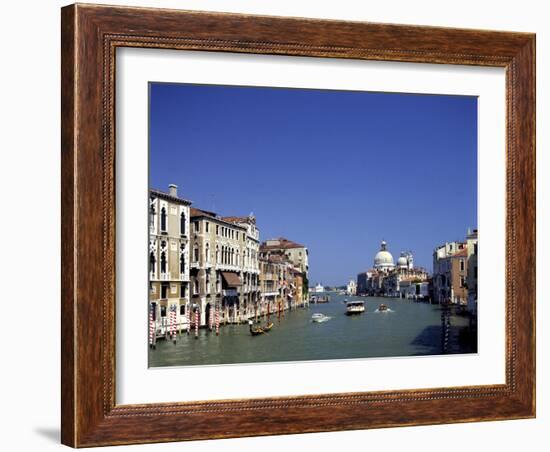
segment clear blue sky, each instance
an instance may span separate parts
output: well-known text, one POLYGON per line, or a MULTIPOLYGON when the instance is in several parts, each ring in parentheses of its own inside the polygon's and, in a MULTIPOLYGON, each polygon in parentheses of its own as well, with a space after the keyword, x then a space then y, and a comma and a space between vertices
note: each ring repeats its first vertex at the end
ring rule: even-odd
POLYGON ((178 184, 180 195, 193 201, 194 206, 227 215, 256 215, 262 240, 282 236, 307 245, 310 253, 310 282, 339 286, 370 267, 383 238, 396 261, 400 251, 412 250, 417 264, 432 270, 432 253, 435 246, 446 241, 464 239, 468 227, 477 227, 477 101, 476 97, 243 87, 150 83, 150 187, 166 190, 169 183, 178 184))

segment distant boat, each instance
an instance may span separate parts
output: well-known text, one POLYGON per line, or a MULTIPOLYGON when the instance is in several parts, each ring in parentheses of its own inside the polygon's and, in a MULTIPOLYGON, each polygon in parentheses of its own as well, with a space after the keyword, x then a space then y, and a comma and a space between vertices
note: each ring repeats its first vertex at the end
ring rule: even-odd
POLYGON ((265 333, 269 332, 272 328, 274 324, 272 323, 274 322, 270 322, 262 327, 263 332, 265 333))
POLYGON ((346 305, 346 315, 349 315, 348 316, 361 314, 365 312, 365 306, 363 301, 348 301, 346 305))
POLYGON ((312 322, 317 323, 322 323, 327 321, 331 319, 331 317, 324 315, 326 314, 318 313, 314 313, 311 318, 312 322))
POLYGON ((383 312, 388 311, 388 306, 382 303, 383 304, 380 304, 378 308, 378 312, 383 312))

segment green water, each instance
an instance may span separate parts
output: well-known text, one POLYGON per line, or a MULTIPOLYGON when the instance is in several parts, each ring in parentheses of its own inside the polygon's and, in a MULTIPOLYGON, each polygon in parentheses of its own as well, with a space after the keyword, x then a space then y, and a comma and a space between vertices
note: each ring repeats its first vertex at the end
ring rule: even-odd
POLYGON ((468 318, 456 314, 452 309, 449 317, 450 327, 442 327, 442 310, 440 306, 397 299, 372 297, 360 298, 331 294, 331 302, 326 304, 312 304, 308 307, 286 312, 279 322, 276 315, 270 318, 275 324, 269 333, 257 336, 250 336, 248 325, 221 325, 219 337, 207 329, 200 329, 198 340, 192 335, 182 334, 175 345, 170 341, 158 340, 155 350, 149 350, 149 367, 292 361, 430 355, 449 353, 473 353, 477 351, 476 341, 468 335, 468 318), (366 312, 356 316, 346 316, 344 299, 360 299, 365 301, 366 312), (322 313, 332 318, 323 324, 310 322, 313 313, 322 313), (392 312, 375 312, 380 303, 386 304, 392 312), (443 338, 446 331, 448 339, 445 347, 443 338))

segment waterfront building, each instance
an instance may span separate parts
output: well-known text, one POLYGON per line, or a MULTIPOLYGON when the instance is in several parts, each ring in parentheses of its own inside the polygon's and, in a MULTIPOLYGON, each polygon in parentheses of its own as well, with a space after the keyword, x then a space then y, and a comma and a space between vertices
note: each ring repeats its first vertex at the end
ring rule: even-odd
POLYGON ((269 252, 260 252, 260 278, 261 300, 259 309, 256 315, 269 315, 283 312, 290 307, 290 303, 291 295, 289 282, 291 265, 285 255, 281 253, 269 252))
POLYGON ((423 281, 407 280, 401 280, 400 283, 400 294, 401 298, 411 299, 418 300, 428 300, 430 297, 430 280, 423 281))
POLYGON ((466 238, 467 248, 467 271, 468 307, 468 311, 475 316, 477 316, 478 284, 478 233, 477 229, 473 229, 473 231, 468 231, 468 234, 466 238))
POLYGON ((291 266, 290 271, 291 277, 292 279, 290 284, 291 288, 290 292, 291 304, 292 308, 304 306, 308 303, 307 294, 307 286, 305 286, 305 282, 304 273, 297 268, 291 266))
POLYGON ((369 289, 370 281, 373 275, 373 270, 371 270, 364 272, 359 273, 357 276, 357 283, 356 294, 362 296, 369 295, 369 289))
POLYGON ((191 297, 194 309, 200 312, 200 326, 212 325, 212 318, 217 308, 222 323, 235 323, 242 322, 252 316, 259 298, 259 270, 258 254, 259 234, 254 217, 221 217, 214 212, 191 208, 191 241, 190 246, 191 254, 190 275, 191 297))
POLYGON ((170 184, 168 193, 152 188, 149 192, 149 305, 151 321, 154 325, 155 333, 154 337, 169 334, 173 328, 180 330, 187 328, 186 319, 186 312, 189 307, 189 240, 190 208, 191 202, 179 197, 176 185, 170 184))
POLYGON ((438 303, 466 305, 468 297, 467 282, 468 256, 467 243, 463 242, 454 241, 452 242, 447 242, 434 250, 433 257, 433 287, 434 301, 438 303))
POLYGON ((357 294, 357 286, 356 282, 352 279, 347 283, 346 293, 349 295, 353 296, 357 294))
POLYGON ((309 267, 308 258, 308 250, 306 246, 282 237, 267 240, 260 245, 263 252, 269 252, 273 253, 276 252, 283 253, 294 266, 300 269, 307 279, 309 267))
POLYGON ((260 299, 260 283, 259 279, 260 271, 260 265, 259 258, 260 248, 259 231, 256 224, 256 219, 252 213, 246 217, 223 217, 222 220, 238 225, 246 229, 244 247, 242 247, 241 262, 241 267, 242 289, 240 294, 245 306, 246 314, 249 317, 255 310, 260 299))
POLYGON ((386 242, 382 240, 380 249, 375 256, 373 268, 370 269, 357 275, 357 293, 361 295, 397 297, 403 298, 426 299, 429 295, 429 286, 428 282, 429 275, 426 269, 414 266, 414 259, 411 251, 401 252, 396 265, 394 262, 393 257, 389 250, 386 242))

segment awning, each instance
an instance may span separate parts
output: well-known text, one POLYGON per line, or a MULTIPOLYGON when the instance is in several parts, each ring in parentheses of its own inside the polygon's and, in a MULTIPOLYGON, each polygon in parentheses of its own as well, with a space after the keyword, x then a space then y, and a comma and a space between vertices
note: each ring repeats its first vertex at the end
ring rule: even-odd
POLYGON ((235 287, 242 286, 241 278, 240 278, 238 274, 230 272, 221 272, 222 275, 228 287, 235 287))

